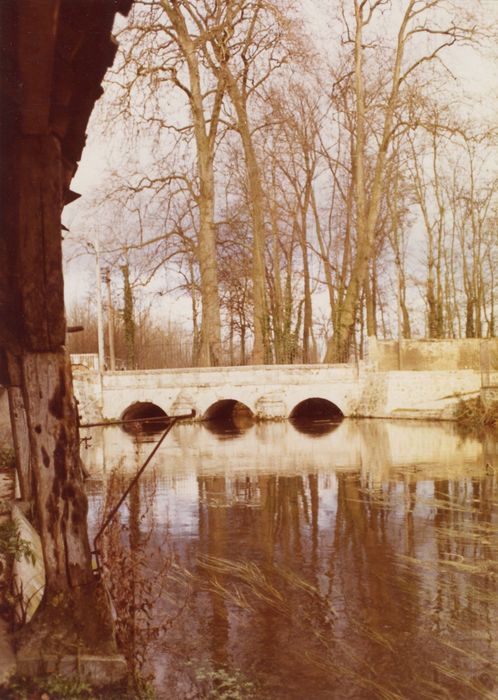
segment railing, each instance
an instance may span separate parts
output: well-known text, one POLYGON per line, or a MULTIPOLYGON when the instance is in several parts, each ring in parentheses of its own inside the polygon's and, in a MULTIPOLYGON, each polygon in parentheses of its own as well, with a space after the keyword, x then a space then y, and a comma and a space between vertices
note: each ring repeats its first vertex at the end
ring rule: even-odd
MULTIPOLYGON (((116 370, 126 370, 170 369, 191 368, 200 366, 194 362, 192 344, 180 341, 163 343, 156 347, 148 348, 146 353, 137 353, 136 367, 128 367, 126 361, 122 358, 115 358, 115 364, 116 370)), ((321 364, 321 357, 317 354, 309 356, 305 361, 302 350, 285 352, 285 349, 281 349, 277 357, 273 356, 263 364, 284 365, 321 364)), ((253 364, 250 350, 241 353, 239 348, 231 349, 223 347, 217 365, 225 367, 234 367, 249 366, 253 364)), ((98 372, 98 355, 94 353, 73 353, 71 357, 72 365, 81 365, 98 372)), ((108 370, 111 365, 110 358, 105 357, 104 371, 108 370)), ((356 364, 354 360, 348 364, 356 364)))

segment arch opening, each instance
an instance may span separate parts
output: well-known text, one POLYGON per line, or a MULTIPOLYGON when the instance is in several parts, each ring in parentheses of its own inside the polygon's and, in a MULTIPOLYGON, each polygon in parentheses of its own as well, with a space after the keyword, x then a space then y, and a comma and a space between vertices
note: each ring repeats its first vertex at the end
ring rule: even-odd
POLYGON ((123 424, 122 427, 124 431, 133 433, 140 432, 153 433, 163 431, 168 424, 168 418, 167 414, 162 408, 151 402, 135 402, 128 407, 122 414, 121 419, 132 422, 123 424))
POLYGON ((300 402, 293 409, 289 417, 292 424, 300 432, 316 436, 329 433, 337 427, 344 417, 342 410, 335 404, 328 400, 316 397, 313 397, 300 402))
POLYGON ((206 427, 212 432, 221 437, 227 437, 240 435, 254 424, 254 415, 249 407, 239 401, 232 399, 228 399, 218 401, 211 405, 203 415, 203 420, 206 427))

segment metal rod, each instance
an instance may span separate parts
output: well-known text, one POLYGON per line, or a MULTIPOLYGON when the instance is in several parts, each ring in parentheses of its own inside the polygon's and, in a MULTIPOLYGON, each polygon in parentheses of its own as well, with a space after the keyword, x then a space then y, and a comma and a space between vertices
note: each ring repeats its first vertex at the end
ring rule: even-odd
POLYGON ((152 459, 169 432, 177 421, 182 419, 194 417, 196 412, 193 409, 190 414, 170 417, 170 423, 163 432, 160 438, 147 458, 128 485, 118 502, 112 509, 99 529, 93 540, 93 546, 94 548, 92 552, 95 556, 96 564, 96 576, 100 575, 101 568, 97 542, 127 497, 133 487, 138 481, 145 469, 152 459))
POLYGON ((402 319, 401 292, 401 262, 398 254, 396 258, 397 282, 397 321, 398 341, 397 345, 398 357, 398 370, 402 371, 402 340, 403 336, 402 319))
POLYGON ((105 421, 93 423, 80 424, 79 428, 102 427, 135 423, 139 423, 162 422, 171 420, 172 418, 185 419, 195 417, 196 413, 194 409, 190 414, 187 414, 175 416, 161 416, 146 418, 137 418, 105 421))

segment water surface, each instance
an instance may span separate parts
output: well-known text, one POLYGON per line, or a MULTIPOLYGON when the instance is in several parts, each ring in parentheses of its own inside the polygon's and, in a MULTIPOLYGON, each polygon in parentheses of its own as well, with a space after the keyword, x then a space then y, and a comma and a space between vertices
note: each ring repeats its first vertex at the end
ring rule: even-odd
MULTIPOLYGON (((141 627, 126 642, 143 653, 155 675, 159 696, 166 698, 272 698, 279 699, 372 698, 498 698, 498 506, 496 440, 461 439, 452 425, 394 421, 345 421, 341 424, 293 425, 287 422, 249 425, 177 425, 161 446, 139 488, 135 489, 122 513, 121 524, 108 541, 108 547, 123 548, 120 581, 122 598, 136 603, 129 610, 141 627), (144 611, 137 611, 144 584, 123 584, 133 561, 151 584, 144 611), (148 618, 158 625, 157 638, 146 643, 148 618)), ((89 484, 94 528, 106 491, 116 495, 120 487, 108 476, 118 464, 126 482, 152 449, 156 437, 133 437, 115 427, 92 432, 91 447, 82 453, 94 479, 89 484)))

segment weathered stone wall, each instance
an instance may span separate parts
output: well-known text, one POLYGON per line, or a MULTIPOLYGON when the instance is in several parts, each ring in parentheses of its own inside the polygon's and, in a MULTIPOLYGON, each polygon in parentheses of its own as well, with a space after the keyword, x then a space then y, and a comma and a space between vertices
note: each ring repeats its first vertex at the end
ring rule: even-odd
POLYGON ((82 368, 77 368, 73 366, 73 383, 75 395, 78 405, 78 413, 82 422, 97 421, 101 420, 102 416, 102 399, 100 375, 96 372, 89 371, 82 368))
MULTIPOLYGON (((473 370, 477 371, 481 369, 480 357, 482 340, 473 338, 452 340, 446 339, 401 340, 399 345, 397 340, 378 340, 374 338, 368 338, 368 356, 370 364, 377 367, 379 371, 405 370, 416 371, 467 370, 473 370)), ((485 340, 491 358, 496 357, 498 362, 498 338, 485 340)))
POLYGON ((446 420, 452 420, 458 400, 478 397, 480 389, 480 373, 470 370, 454 370, 452 371, 414 371, 368 372, 363 375, 363 391, 356 411, 356 415, 370 417, 408 418, 446 420))

